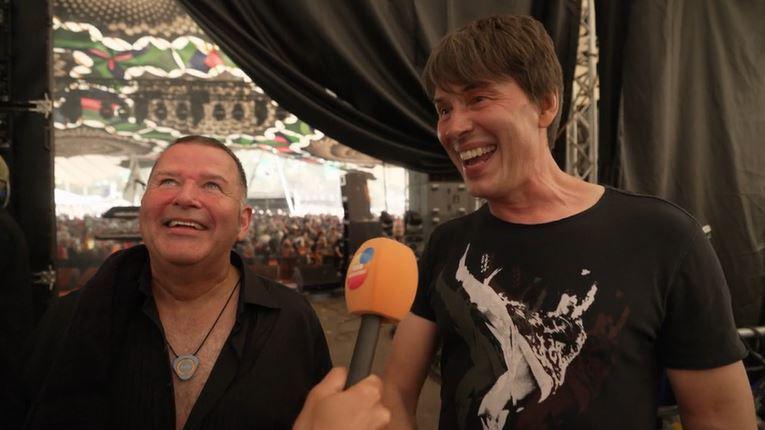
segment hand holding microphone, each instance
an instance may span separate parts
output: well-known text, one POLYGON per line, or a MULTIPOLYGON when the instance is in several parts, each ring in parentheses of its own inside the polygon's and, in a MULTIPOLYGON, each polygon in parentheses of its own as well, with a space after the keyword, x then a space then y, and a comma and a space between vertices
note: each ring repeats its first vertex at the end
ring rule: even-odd
POLYGON ((382 381, 374 376, 367 378, 349 389, 343 389, 347 376, 346 369, 338 367, 332 369, 320 383, 314 387, 308 395, 302 410, 294 425, 292 430, 376 430, 384 428, 390 421, 391 415, 388 409, 381 404, 382 381))
POLYGON ((416 293, 417 277, 416 259, 411 249, 391 239, 375 238, 365 242, 354 255, 348 270, 345 286, 346 303, 350 313, 361 315, 362 321, 347 376, 344 368, 335 368, 310 392, 302 410, 294 425, 293 430, 379 429, 385 427, 391 420, 390 411, 381 403, 382 381, 376 376, 367 377, 370 372, 382 318, 391 321, 401 321, 409 311, 416 293))

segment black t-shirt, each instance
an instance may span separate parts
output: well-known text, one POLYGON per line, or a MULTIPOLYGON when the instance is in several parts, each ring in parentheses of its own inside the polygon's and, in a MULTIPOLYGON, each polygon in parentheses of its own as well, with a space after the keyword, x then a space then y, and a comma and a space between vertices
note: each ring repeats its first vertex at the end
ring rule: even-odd
POLYGON ((507 223, 493 216, 486 205, 474 213, 447 223, 434 231, 421 261, 419 287, 412 312, 437 323, 443 346, 440 429, 645 429, 655 427, 658 376, 661 368, 702 369, 727 365, 741 359, 746 352, 735 331, 727 285, 716 257, 697 222, 688 213, 665 201, 608 188, 597 204, 582 213, 554 222, 532 225, 507 223))

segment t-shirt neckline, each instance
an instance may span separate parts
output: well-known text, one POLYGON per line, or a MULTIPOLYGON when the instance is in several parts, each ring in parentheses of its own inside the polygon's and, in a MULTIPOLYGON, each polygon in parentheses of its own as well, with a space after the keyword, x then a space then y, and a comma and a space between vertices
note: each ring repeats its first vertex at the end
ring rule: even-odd
POLYGON ((586 216, 597 210, 599 207, 603 206, 605 202, 613 191, 610 186, 602 185, 604 188, 604 192, 594 204, 587 208, 579 212, 559 219, 541 223, 528 224, 505 221, 491 213, 488 203, 484 204, 479 210, 482 211, 484 216, 488 217, 491 221, 505 226, 509 226, 517 228, 534 229, 555 226, 573 222, 586 216))

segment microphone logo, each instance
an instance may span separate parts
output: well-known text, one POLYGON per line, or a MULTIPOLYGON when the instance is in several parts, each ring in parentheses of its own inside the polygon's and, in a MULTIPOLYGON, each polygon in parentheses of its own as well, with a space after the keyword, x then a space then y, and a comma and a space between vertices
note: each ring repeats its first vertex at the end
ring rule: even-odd
POLYGON ((374 255, 374 247, 367 247, 362 253, 357 253, 349 267, 346 281, 348 289, 353 290, 357 289, 363 284, 367 277, 367 267, 372 260, 374 255))

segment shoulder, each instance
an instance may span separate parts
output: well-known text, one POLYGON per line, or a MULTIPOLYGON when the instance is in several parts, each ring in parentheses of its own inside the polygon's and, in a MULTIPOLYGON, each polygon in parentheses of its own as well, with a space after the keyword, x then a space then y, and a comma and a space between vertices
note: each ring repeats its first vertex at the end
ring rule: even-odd
POLYGON ((24 362, 22 373, 22 379, 31 387, 40 387, 45 376, 53 363, 53 357, 57 356, 71 324, 72 318, 78 304, 81 292, 75 291, 63 297, 54 299, 39 322, 27 343, 23 352, 24 362))
POLYGON ((310 305, 303 295, 296 290, 276 281, 257 275, 254 276, 258 276, 268 291, 281 306, 297 311, 304 311, 310 309, 310 305))
POLYGON ((703 236, 703 230, 698 221, 687 211, 676 204, 656 196, 646 195, 613 188, 607 188, 608 199, 604 207, 604 215, 619 225, 625 223, 630 227, 630 231, 636 234, 645 234, 669 241, 678 241, 685 242, 703 236))
POLYGON ((136 246, 115 252, 108 256, 99 267, 96 277, 99 273, 114 271, 119 269, 120 271, 131 268, 133 265, 141 269, 148 262, 149 258, 148 251, 145 245, 136 245, 136 246))
POLYGON ((437 254, 442 255, 450 250, 454 243, 465 242, 469 238, 480 234, 485 230, 481 229, 486 226, 489 219, 488 205, 484 205, 476 211, 444 222, 435 227, 428 238, 426 249, 432 255, 437 254))
POLYGON ((113 285, 113 281, 118 274, 121 279, 128 279, 132 277, 138 277, 148 259, 148 252, 143 244, 110 254, 83 288, 56 299, 52 302, 43 318, 38 325, 36 336, 45 339, 58 338, 67 330, 74 314, 78 307, 88 307, 92 305, 92 290, 102 291, 104 286, 113 285), (87 298, 91 298, 90 303, 87 298))
POLYGON ((299 318, 309 322, 317 319, 316 315, 312 307, 306 298, 296 290, 288 287, 271 279, 260 276, 249 270, 248 269, 246 274, 249 291, 247 293, 250 298, 249 302, 258 304, 277 309, 281 312, 283 312, 290 318, 299 318), (261 288, 260 292, 254 291, 261 288))
POLYGON ((449 240, 453 239, 455 235, 461 234, 466 232, 476 225, 481 225, 481 221, 485 219, 488 212, 488 207, 485 205, 473 212, 447 221, 436 226, 432 232, 429 241, 434 243, 443 240, 449 240))
POLYGON ((81 293, 78 289, 62 297, 53 300, 37 327, 37 335, 46 339, 59 338, 67 328, 74 312, 78 304, 81 293))
POLYGON ((144 245, 137 245, 130 248, 115 252, 106 258, 94 275, 86 284, 84 288, 90 288, 112 282, 117 275, 123 280, 137 279, 149 258, 148 251, 144 245))

